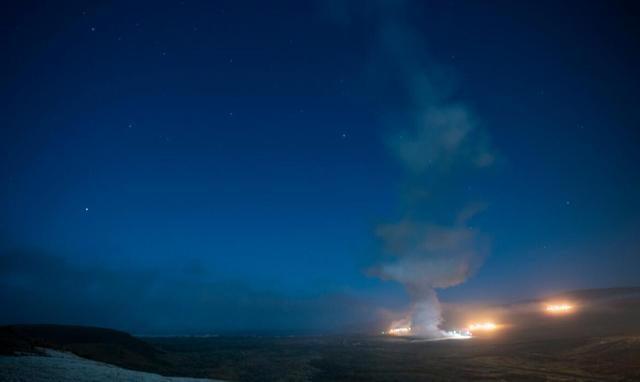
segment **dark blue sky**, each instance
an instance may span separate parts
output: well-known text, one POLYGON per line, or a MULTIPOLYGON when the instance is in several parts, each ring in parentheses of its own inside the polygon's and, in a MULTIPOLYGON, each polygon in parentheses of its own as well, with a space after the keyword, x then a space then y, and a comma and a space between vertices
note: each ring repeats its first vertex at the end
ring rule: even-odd
POLYGON ((373 2, 227 1, 182 1, 163 2, 17 2, 3 5, 0 98, 0 252, 0 301, 16 307, 0 314, 2 322, 48 321, 98 324, 139 331, 337 328, 359 322, 381 309, 400 309, 410 301, 399 283, 381 280, 369 271, 385 255, 375 227, 407 218, 439 223, 473 202, 485 207, 469 224, 491 243, 483 262, 463 283, 440 292, 442 301, 507 300, 562 289, 640 284, 639 124, 640 54, 637 4, 617 2, 501 2, 452 1, 378 5, 373 2), (447 167, 444 176, 409 171, 394 152, 394 138, 413 131, 424 107, 458 105, 474 116, 472 142, 486 141, 495 164, 479 172, 447 167), (411 192, 428 187, 432 201, 415 207, 411 192), (427 97, 417 76, 429 76, 427 97), (387 39, 386 26, 400 32, 387 39))

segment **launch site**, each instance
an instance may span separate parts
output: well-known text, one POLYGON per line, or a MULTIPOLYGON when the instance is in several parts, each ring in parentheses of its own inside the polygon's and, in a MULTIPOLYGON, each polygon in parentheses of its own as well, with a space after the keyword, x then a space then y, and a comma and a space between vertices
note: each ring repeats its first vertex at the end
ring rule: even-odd
POLYGON ((0 19, 0 382, 121 382, 510 381, 640 382, 640 1, 624 0, 155 0, 24 0, 1 2, 0 19))

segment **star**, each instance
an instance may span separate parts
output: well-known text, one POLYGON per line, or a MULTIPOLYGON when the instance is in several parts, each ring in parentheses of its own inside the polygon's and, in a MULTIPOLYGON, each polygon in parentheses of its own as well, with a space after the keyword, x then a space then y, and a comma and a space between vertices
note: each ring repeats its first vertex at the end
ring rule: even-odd
POLYGON ((346 139, 347 135, 346 133, 342 133, 341 136, 343 139, 346 139))
POLYGON ((85 212, 88 212, 89 210, 89 208, 87 207, 85 207, 85 212))

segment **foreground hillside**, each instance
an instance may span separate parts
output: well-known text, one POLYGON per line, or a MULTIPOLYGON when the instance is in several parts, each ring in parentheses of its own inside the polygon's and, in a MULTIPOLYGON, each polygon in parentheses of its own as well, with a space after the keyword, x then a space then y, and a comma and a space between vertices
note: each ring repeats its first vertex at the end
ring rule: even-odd
POLYGON ((41 354, 17 356, 0 356, 0 381, 31 382, 73 382, 77 381, 110 382, 114 381, 127 382, 204 382, 213 380, 185 378, 166 377, 155 374, 128 370, 104 363, 89 360, 67 353, 45 349, 41 354))
POLYGON ((159 372, 163 374, 173 374, 170 365, 161 359, 161 355, 156 348, 149 344, 124 332, 110 329, 91 327, 56 325, 13 325, 0 327, 0 354, 10 355, 17 352, 24 353, 39 353, 39 347, 71 352, 81 357, 111 364, 132 370, 159 372))

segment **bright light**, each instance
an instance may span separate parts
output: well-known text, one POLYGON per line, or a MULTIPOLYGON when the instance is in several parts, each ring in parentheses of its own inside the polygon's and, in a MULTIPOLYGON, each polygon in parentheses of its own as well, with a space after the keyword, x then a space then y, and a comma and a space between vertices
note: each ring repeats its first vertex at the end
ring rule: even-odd
POLYGON ((568 313, 574 310, 574 306, 571 305, 566 303, 561 303, 563 304, 548 304, 545 309, 547 313, 555 314, 568 313))
POLYGON ((473 323, 468 326, 468 331, 472 333, 475 331, 492 331, 496 329, 497 325, 492 322, 486 322, 482 323, 473 323))
POLYGON ((395 328, 389 329, 388 334, 398 336, 407 335, 411 332, 411 328, 409 327, 399 327, 395 328))
POLYGON ((445 339, 468 339, 472 338, 472 334, 469 330, 465 329, 461 330, 442 331, 445 337, 445 339))

